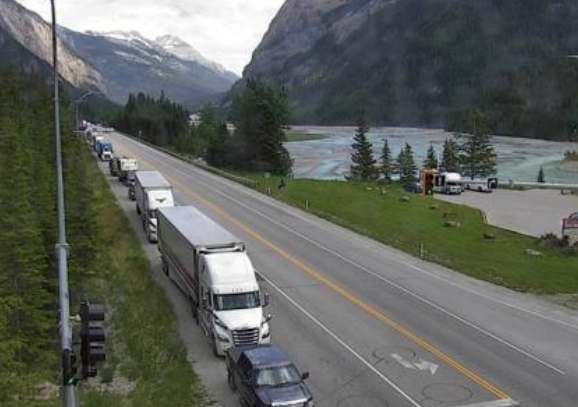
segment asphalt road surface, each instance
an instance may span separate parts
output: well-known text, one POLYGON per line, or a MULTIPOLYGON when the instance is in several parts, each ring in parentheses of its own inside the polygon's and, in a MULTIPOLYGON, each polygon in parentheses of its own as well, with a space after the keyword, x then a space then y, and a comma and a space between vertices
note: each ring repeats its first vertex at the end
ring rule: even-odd
MULTIPOLYGON (((177 204, 196 206, 246 242, 251 259, 262 277, 262 288, 271 294, 272 341, 284 348, 300 369, 311 372, 309 384, 318 406, 355 407, 391 406, 456 407, 492 407, 518 405, 537 407, 575 407, 578 403, 578 313, 555 305, 536 297, 517 293, 458 274, 442 267, 424 262, 221 178, 118 134, 110 134, 116 152, 138 158, 141 169, 157 169, 173 184, 177 204)), ((178 316, 180 333, 187 347, 190 361, 219 406, 238 406, 237 398, 227 388, 224 362, 212 356, 210 345, 193 321, 185 298, 162 273, 156 245, 146 244, 133 202, 128 200, 125 188, 109 177, 112 189, 140 235, 154 270, 154 277, 165 290, 178 316)))

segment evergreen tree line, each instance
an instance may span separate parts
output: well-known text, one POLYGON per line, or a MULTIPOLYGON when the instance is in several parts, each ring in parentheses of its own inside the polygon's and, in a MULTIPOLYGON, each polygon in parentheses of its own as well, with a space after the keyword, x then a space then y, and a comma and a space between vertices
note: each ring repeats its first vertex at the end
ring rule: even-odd
MULTIPOLYGON (((37 391, 35 387, 44 381, 56 381, 59 367, 59 333, 57 328, 58 292, 55 246, 57 238, 56 198, 53 129, 53 106, 50 88, 39 78, 18 75, 14 70, 0 72, 0 159, 2 163, 0 167, 0 257, 0 406, 24 406, 34 405, 32 398, 37 391)), ((86 163, 86 148, 72 133, 71 114, 63 116, 62 141, 66 199, 67 239, 70 245, 69 260, 70 286, 75 295, 70 301, 78 300, 83 283, 90 274, 97 253, 95 249, 97 236, 93 220, 96 210, 90 202, 91 186, 85 179, 86 163)), ((66 112, 69 102, 64 95, 61 111, 66 112)))
MULTIPOLYGON (((472 111, 469 121, 468 133, 455 133, 453 137, 445 140, 441 159, 438 163, 438 156, 432 144, 428 149, 425 160, 422 164, 423 169, 437 169, 443 172, 458 172, 472 179, 479 177, 488 177, 496 173, 496 155, 488 129, 478 112, 472 111)), ((360 181, 373 181, 382 178, 390 181, 394 175, 398 175, 402 183, 414 182, 418 175, 418 168, 415 162, 413 150, 410 144, 406 142, 396 158, 394 158, 387 139, 385 139, 381 151, 379 164, 374 157, 372 144, 367 137, 369 130, 363 110, 359 115, 357 122, 357 127, 352 146, 351 162, 349 180, 360 181)))
POLYGON ((130 94, 127 103, 123 109, 119 110, 116 119, 112 122, 116 128, 124 132, 141 137, 145 140, 156 145, 164 147, 169 145, 172 141, 188 132, 188 122, 187 111, 183 106, 168 99, 163 91, 158 99, 141 93, 135 94, 130 94))
POLYGON ((135 96, 131 95, 126 106, 118 115, 115 125, 118 129, 137 136, 140 131, 143 139, 161 147, 171 147, 182 153, 203 158, 211 165, 222 168, 251 171, 268 172, 280 175, 290 175, 292 163, 288 153, 284 147, 290 114, 286 89, 276 87, 263 78, 249 79, 240 95, 234 99, 232 106, 232 118, 235 129, 233 133, 228 130, 226 121, 213 105, 207 104, 199 111, 200 119, 198 124, 189 126, 187 122, 187 114, 183 108, 171 102, 163 96, 157 100, 141 94, 135 96))

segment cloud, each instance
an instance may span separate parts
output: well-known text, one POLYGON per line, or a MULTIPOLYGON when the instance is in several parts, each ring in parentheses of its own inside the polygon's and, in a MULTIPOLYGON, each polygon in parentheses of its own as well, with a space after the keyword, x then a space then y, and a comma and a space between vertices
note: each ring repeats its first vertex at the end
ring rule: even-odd
MULTIPOLYGON (((177 36, 188 42, 209 59, 216 61, 238 74, 250 60, 252 52, 256 48, 266 31, 271 21, 285 0, 143 0, 139 2, 132 0, 56 0, 58 24, 79 31, 91 30, 95 31, 134 30, 149 38, 153 39, 158 36, 169 34, 177 36)), ((26 7, 38 13, 46 20, 50 20, 50 2, 46 0, 16 0, 26 7)))

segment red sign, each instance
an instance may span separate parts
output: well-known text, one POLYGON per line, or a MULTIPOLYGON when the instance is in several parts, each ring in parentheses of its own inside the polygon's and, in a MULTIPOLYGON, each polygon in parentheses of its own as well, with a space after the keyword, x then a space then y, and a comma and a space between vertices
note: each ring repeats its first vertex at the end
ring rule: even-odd
POLYGON ((568 218, 564 219, 563 220, 563 229, 578 229, 578 212, 571 214, 568 218))

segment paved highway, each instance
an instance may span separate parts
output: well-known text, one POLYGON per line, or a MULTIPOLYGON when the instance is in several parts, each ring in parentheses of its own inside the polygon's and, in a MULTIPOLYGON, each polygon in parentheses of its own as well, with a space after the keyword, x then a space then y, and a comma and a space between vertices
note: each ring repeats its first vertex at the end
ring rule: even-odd
MULTIPOLYGON (((263 287, 271 294, 272 340, 287 350, 301 369, 311 371, 310 385, 319 406, 359 407, 388 406, 492 407, 518 405, 537 407, 573 407, 578 403, 578 313, 554 305, 532 296, 524 295, 469 278, 436 265, 426 263, 221 178, 118 134, 111 134, 110 138, 117 152, 138 158, 142 169, 157 169, 174 185, 176 199, 179 205, 194 205, 247 242, 250 258, 261 275, 263 287)), ((144 243, 157 280, 166 290, 179 318, 179 330, 187 346, 191 360, 212 395, 222 407, 236 405, 236 398, 227 390, 224 363, 211 357, 211 348, 192 321, 185 299, 161 273, 156 246, 144 243)), ((136 229, 140 227, 133 203, 126 198, 126 191, 115 181, 110 182, 136 229)))

